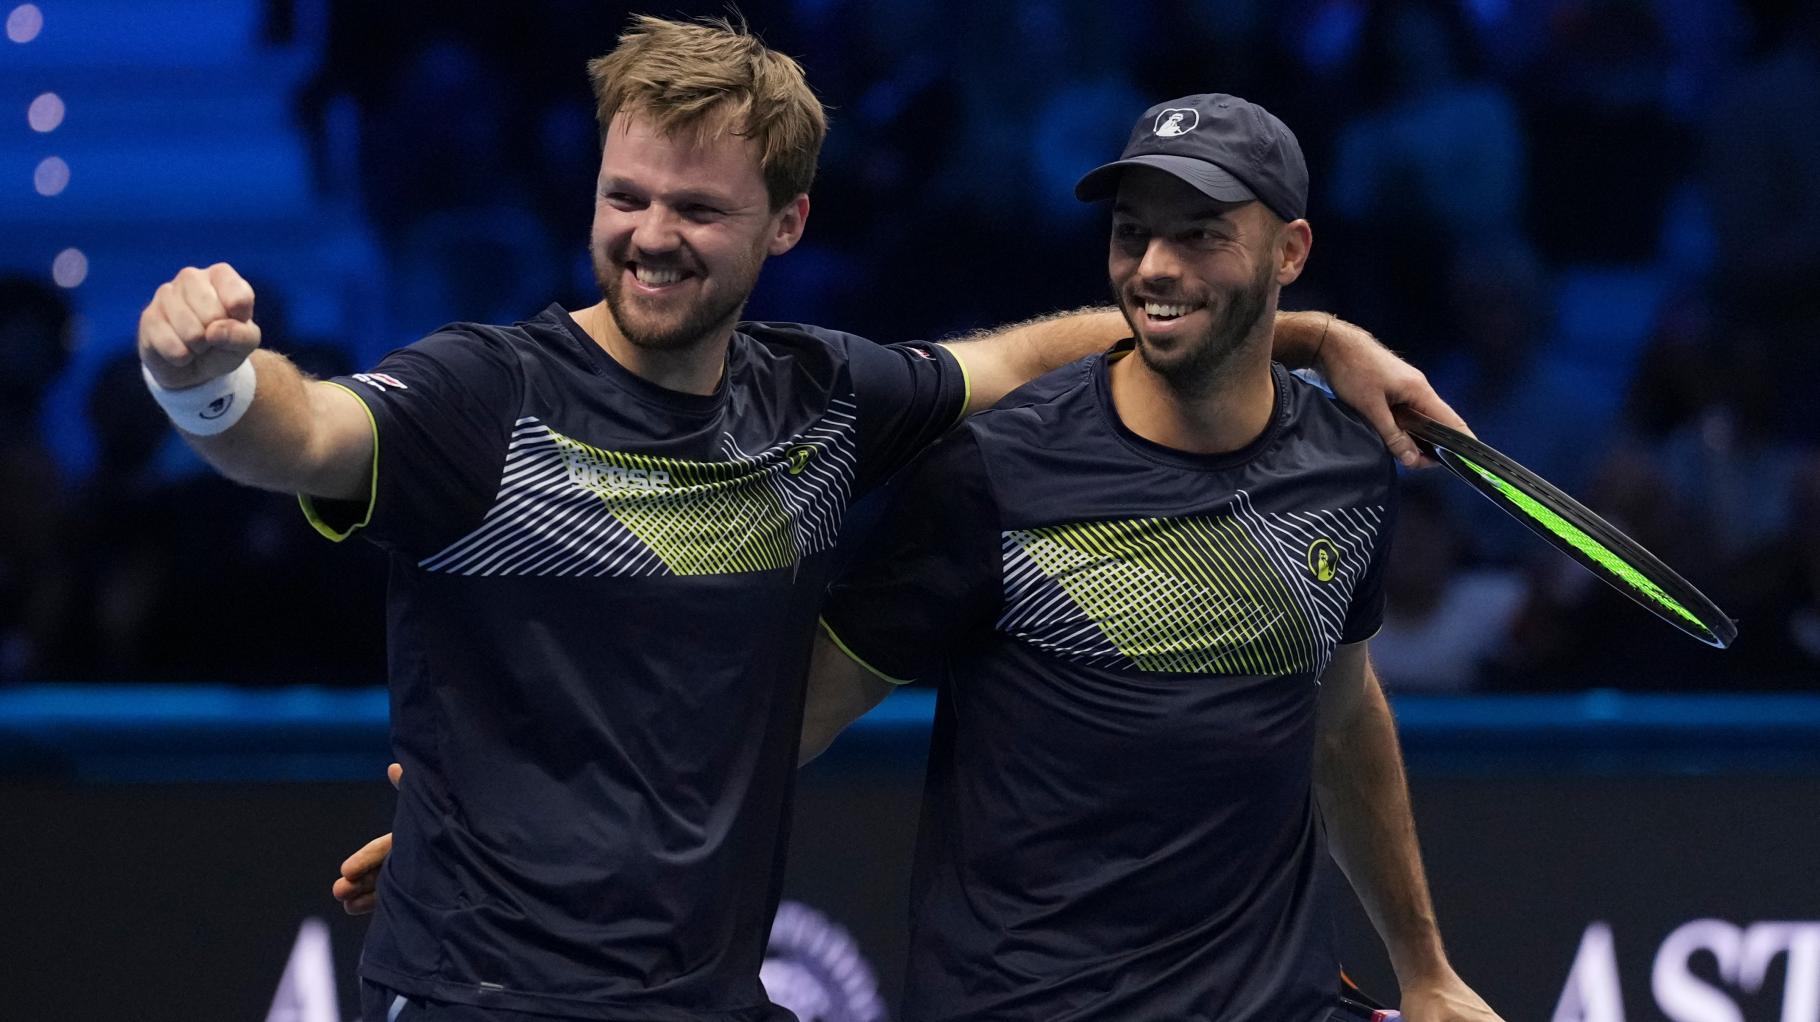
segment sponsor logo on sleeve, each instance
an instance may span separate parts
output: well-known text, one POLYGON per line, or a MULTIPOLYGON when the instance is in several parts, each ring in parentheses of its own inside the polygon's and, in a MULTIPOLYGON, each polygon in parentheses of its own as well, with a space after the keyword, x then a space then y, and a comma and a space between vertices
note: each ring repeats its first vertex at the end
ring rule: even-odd
POLYGON ((408 386, 394 376, 384 373, 373 372, 369 373, 355 373, 351 378, 382 392, 392 389, 401 390, 408 390, 408 386))

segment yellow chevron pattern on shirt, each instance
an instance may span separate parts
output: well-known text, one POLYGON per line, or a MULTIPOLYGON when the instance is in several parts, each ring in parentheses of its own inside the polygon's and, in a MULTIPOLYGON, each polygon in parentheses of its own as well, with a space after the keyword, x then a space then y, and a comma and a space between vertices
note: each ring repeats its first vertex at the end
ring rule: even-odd
POLYGON ((607 451, 558 432, 533 416, 515 422, 494 503, 477 527, 417 564, 424 570, 465 575, 640 576, 725 574, 785 569, 834 545, 850 495, 856 465, 854 418, 851 402, 833 401, 821 419, 754 452, 743 449, 731 434, 721 434, 717 459, 683 460, 641 453, 607 451))
POLYGON ((598 495, 615 518, 648 547, 678 576, 765 570, 793 565, 799 558, 791 517, 764 466, 729 462, 697 462, 602 450, 553 432, 552 437, 572 482, 598 495))
MULTIPOLYGON (((1315 632, 1306 613, 1270 557, 1239 521, 1225 517, 1185 517, 1079 523, 1008 532, 1006 539, 1028 557, 1123 657, 1141 670, 1209 674, 1284 674, 1313 669, 1316 659, 1315 632)), ((1075 640, 1072 652, 1088 651, 1075 640)))

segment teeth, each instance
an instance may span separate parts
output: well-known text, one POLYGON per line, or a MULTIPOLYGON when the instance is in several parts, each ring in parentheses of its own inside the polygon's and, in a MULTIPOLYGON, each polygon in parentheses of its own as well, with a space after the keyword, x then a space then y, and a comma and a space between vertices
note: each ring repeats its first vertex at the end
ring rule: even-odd
POLYGON ((1149 316, 1157 318, 1175 318, 1186 314, 1194 307, 1186 304, 1167 304, 1152 302, 1145 302, 1144 307, 1145 313, 1149 316))
POLYGON ((635 269, 635 276, 642 283, 655 286, 673 283, 681 279, 683 275, 681 271, 672 269, 664 270, 652 269, 639 264, 635 269))

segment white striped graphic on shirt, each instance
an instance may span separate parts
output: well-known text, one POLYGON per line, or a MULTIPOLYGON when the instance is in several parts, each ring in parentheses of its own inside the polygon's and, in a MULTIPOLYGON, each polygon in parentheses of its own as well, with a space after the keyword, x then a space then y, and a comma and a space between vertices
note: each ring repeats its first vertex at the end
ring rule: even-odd
POLYGON ((744 451, 729 433, 720 438, 722 461, 692 461, 602 450, 559 433, 534 416, 516 421, 496 499, 478 527, 417 565, 425 570, 465 575, 697 575, 762 571, 785 567, 834 545, 850 496, 856 468, 854 404, 835 400, 821 420, 797 435, 755 452, 744 451))
POLYGON ((1001 536, 1004 606, 997 629, 1051 655, 1092 666, 1200 674, 1289 674, 1324 670, 1341 635, 1353 593, 1366 570, 1385 514, 1382 505, 1266 514, 1257 511, 1246 492, 1238 491, 1222 514, 1076 523, 1008 531, 1001 536))

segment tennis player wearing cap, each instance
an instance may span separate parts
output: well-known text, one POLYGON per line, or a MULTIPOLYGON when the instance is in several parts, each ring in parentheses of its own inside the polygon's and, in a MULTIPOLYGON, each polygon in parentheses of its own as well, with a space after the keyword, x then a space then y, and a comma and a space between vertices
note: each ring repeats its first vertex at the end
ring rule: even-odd
MULTIPOLYGON (((139 351, 154 394, 202 455, 232 479, 302 494, 314 525, 337 540, 357 532, 387 550, 392 749, 405 768, 384 899, 362 956, 363 1003, 368 1019, 563 1017, 737 1022, 788 1017, 765 999, 758 972, 780 887, 807 663, 845 509, 968 413, 1050 367, 1112 343, 1115 315, 1061 318, 965 344, 888 348, 817 326, 739 321, 765 259, 788 252, 803 234, 825 117, 796 63, 732 26, 638 19, 612 53, 591 64, 603 142, 591 246, 602 302, 573 312, 553 305, 514 325, 454 324, 386 357, 371 373, 313 381, 260 345, 252 286, 228 265, 186 270, 160 288, 140 319, 139 351)), ((1429 395, 1419 376, 1360 334, 1335 326, 1322 355, 1331 368, 1365 366, 1370 404, 1429 395)), ((1322 316, 1299 339, 1314 349, 1322 316)), ((356 869, 340 893, 358 899, 356 869)))
POLYGON ((1120 159, 1090 172, 1076 187, 1082 200, 1113 199, 1108 272, 1131 339, 1032 382, 946 437, 916 464, 870 548, 832 592, 811 676, 805 757, 905 679, 937 679, 940 693, 915 862, 904 1018, 919 1022, 992 1019, 1295 1022, 1374 1017, 1372 1010, 1342 1001, 1324 866, 1330 850, 1366 907, 1395 965, 1408 1022, 1481 1022, 1497 1018, 1445 958, 1417 849, 1394 727, 1366 649, 1383 616, 1382 575, 1396 510, 1394 463, 1367 423, 1270 359, 1270 326, 1281 288, 1297 279, 1311 250, 1307 170, 1294 134, 1260 106, 1230 96, 1198 94, 1145 111, 1120 159))

